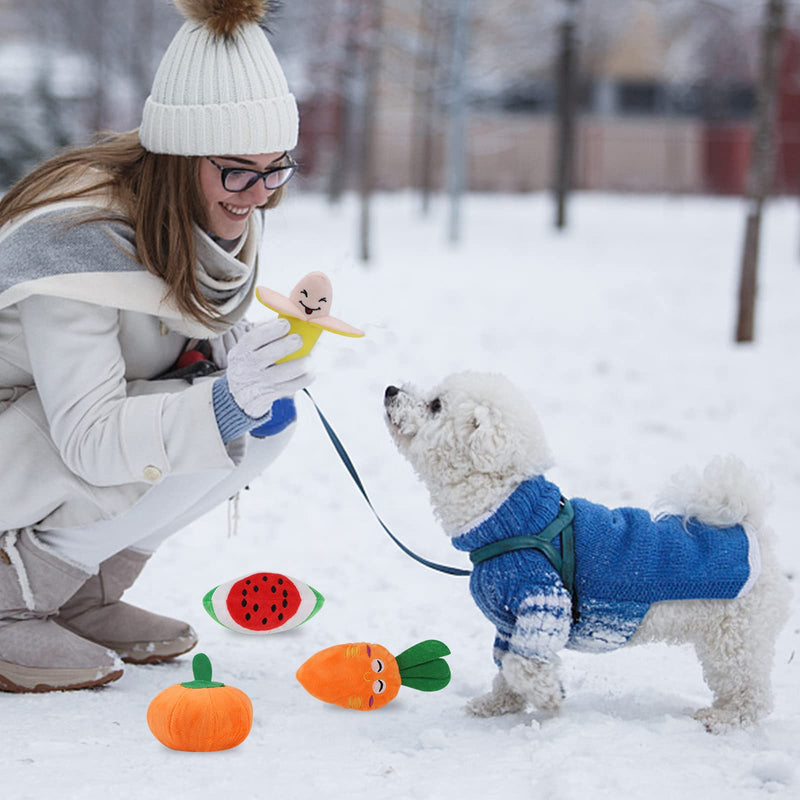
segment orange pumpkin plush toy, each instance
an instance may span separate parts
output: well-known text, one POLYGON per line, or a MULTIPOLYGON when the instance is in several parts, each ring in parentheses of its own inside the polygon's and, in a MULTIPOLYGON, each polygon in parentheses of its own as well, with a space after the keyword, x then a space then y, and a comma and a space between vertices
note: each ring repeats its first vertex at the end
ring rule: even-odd
POLYGON ((252 704, 248 696, 239 689, 211 680, 212 674, 211 662, 205 654, 199 653, 194 656, 192 664, 194 680, 171 686, 156 696, 149 705, 147 713, 147 723, 154 736, 164 745, 174 750, 208 752, 229 749, 241 743, 250 732, 253 716, 252 704))
POLYGON ((437 640, 428 640, 410 647, 395 658, 383 645, 363 642, 335 645, 313 655, 298 669, 296 676, 301 685, 313 696, 320 700, 346 708, 366 711, 383 707, 396 697, 402 684, 421 691, 438 691, 448 684, 451 676, 448 664, 442 657, 451 653, 446 645, 437 640))

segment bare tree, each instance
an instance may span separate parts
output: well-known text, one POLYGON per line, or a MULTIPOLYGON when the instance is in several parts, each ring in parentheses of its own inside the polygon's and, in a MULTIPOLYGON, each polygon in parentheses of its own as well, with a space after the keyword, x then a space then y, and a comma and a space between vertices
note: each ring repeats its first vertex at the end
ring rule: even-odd
POLYGON ((577 60, 576 29, 579 0, 564 0, 564 15, 559 28, 560 44, 556 77, 557 89, 557 107, 556 111, 557 123, 557 153, 555 173, 556 227, 562 230, 566 225, 566 207, 568 194, 572 186, 572 178, 575 144, 575 137, 577 98, 577 60))
POLYGON ((365 90, 362 108, 362 152, 360 162, 360 258, 366 262, 371 258, 371 200, 375 182, 375 168, 376 150, 375 139, 378 89, 383 23, 383 0, 372 0, 369 4, 369 17, 365 64, 365 90))
POLYGON ((447 174, 447 188, 450 204, 448 223, 448 237, 451 243, 456 244, 461 238, 461 203, 466 184, 467 161, 466 146, 467 108, 467 60, 472 22, 472 0, 456 0, 452 10, 453 16, 453 27, 448 99, 447 174))
POLYGON ((359 67, 361 47, 360 36, 361 22, 364 10, 362 0, 345 0, 344 8, 340 12, 340 18, 344 33, 343 40, 340 47, 327 54, 327 58, 333 60, 333 72, 338 76, 335 82, 333 98, 335 104, 334 151, 328 181, 328 197, 330 202, 335 203, 339 202, 347 186, 357 129, 357 115, 359 87, 359 67))
POLYGON ((785 16, 785 0, 766 0, 761 41, 761 61, 758 87, 755 134, 752 146, 748 178, 747 195, 748 206, 746 220, 744 245, 742 251, 739 290, 739 304, 735 338, 737 343, 753 341, 755 324, 755 304, 758 280, 759 246, 763 207, 772 187, 775 157, 775 130, 778 74, 785 16))
POLYGON ((420 15, 416 57, 414 67, 414 91, 415 111, 412 115, 412 174, 416 174, 416 183, 421 193, 421 211, 425 216, 429 211, 434 182, 434 142, 437 130, 440 74, 439 62, 442 39, 442 17, 439 0, 421 0, 420 15))

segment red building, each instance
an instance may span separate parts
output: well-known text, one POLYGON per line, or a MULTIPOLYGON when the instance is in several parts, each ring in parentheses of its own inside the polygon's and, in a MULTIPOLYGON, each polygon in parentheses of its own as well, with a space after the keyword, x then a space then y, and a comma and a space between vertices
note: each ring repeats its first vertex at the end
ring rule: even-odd
MULTIPOLYGON (((774 188, 776 192, 792 194, 800 191, 800 40, 793 34, 787 34, 784 39, 779 80, 776 128, 776 155, 774 188)), ((753 133, 753 120, 741 121, 724 121, 709 123, 706 127, 704 137, 704 164, 706 189, 711 192, 727 194, 741 194, 746 188, 753 133)))

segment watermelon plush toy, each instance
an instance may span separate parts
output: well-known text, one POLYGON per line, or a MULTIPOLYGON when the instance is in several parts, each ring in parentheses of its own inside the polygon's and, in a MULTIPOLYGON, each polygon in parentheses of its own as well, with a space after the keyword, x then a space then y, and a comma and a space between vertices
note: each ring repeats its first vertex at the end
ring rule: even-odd
POLYGON ((315 615, 324 604, 324 597, 311 586, 283 574, 268 572, 256 572, 220 585, 209 591, 203 599, 203 605, 212 618, 225 627, 238 632, 250 634, 270 634, 292 629, 302 624, 315 615))

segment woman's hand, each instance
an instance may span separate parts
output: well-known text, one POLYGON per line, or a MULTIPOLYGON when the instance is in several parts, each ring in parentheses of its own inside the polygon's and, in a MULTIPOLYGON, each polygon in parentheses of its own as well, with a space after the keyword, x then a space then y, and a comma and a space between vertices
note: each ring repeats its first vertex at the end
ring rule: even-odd
POLYGON ((277 364, 279 360, 296 351, 302 346, 302 338, 296 334, 286 335, 291 327, 287 319, 279 319, 256 326, 242 336, 227 354, 228 359, 227 378, 228 388, 234 401, 245 414, 254 419, 262 417, 268 412, 276 399, 289 396, 311 383, 313 377, 309 370, 308 356, 277 364))
POLYGON ((254 327, 253 323, 246 320, 242 319, 223 334, 208 340, 208 344, 210 359, 217 368, 224 370, 228 368, 228 353, 244 335, 254 327))

